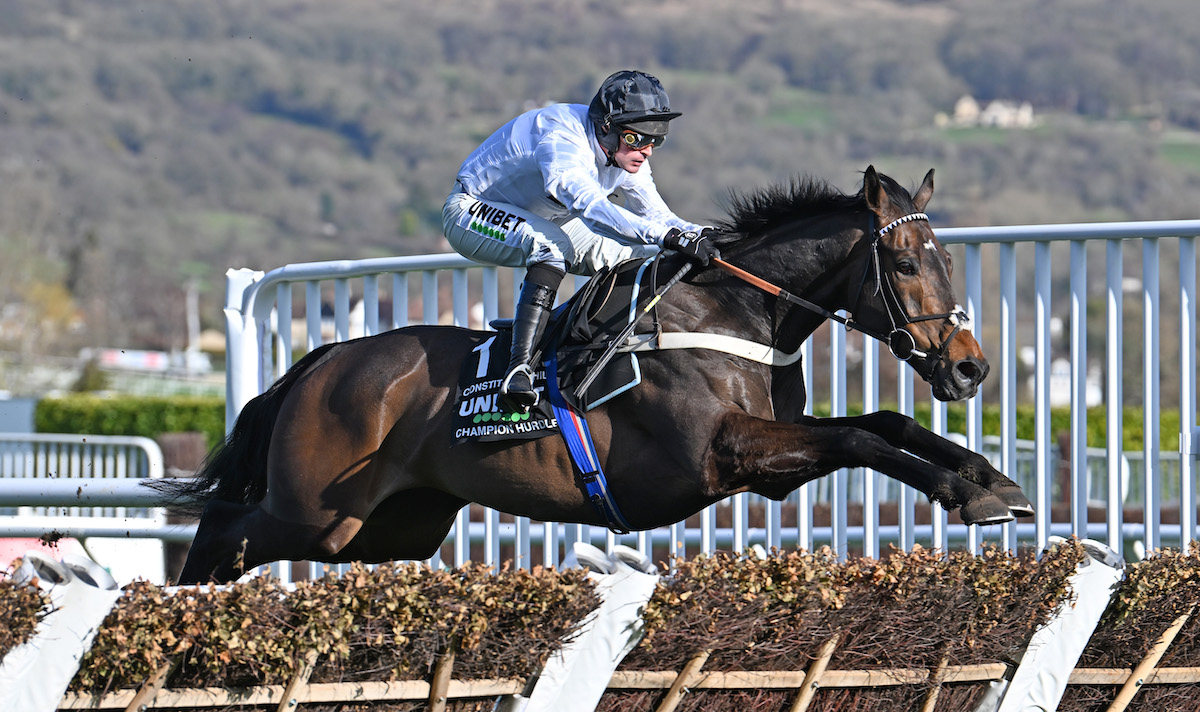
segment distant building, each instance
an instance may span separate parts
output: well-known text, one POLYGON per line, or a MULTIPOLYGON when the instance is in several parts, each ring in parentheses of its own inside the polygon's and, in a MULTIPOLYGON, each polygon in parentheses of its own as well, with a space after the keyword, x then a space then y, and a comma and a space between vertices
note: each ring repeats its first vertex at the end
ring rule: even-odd
POLYGON ((974 127, 979 126, 1009 129, 1025 129, 1033 127, 1036 123, 1032 105, 1028 101, 1018 104, 1001 100, 993 100, 984 107, 971 95, 964 95, 955 104, 953 116, 949 116, 944 113, 939 113, 936 118, 936 122, 939 127, 974 127))
POLYGON ((953 117, 953 121, 955 125, 971 126, 978 125, 980 115, 982 111, 978 102, 971 95, 963 95, 956 103, 953 117))

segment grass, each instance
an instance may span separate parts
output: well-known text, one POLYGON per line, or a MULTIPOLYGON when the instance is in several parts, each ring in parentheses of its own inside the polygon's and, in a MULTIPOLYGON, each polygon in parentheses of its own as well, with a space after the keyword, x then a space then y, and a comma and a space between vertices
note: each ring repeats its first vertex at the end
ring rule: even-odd
POLYGON ((210 244, 229 244, 232 239, 244 248, 262 249, 268 237, 272 233, 272 229, 267 220, 261 216, 227 211, 194 211, 185 213, 178 213, 172 216, 172 223, 181 227, 199 243, 210 244))
POLYGON ((1165 137, 1160 146, 1161 153, 1164 160, 1170 164, 1192 173, 1200 173, 1200 135, 1194 134, 1176 134, 1165 137))
POLYGON ((209 211, 201 213, 195 213, 184 218, 207 234, 216 235, 223 235, 231 233, 250 234, 265 232, 265 221, 261 216, 221 211, 209 211))
POLYGON ((827 97, 811 92, 794 89, 782 89, 775 92, 772 97, 770 110, 763 122, 769 126, 788 126, 803 129, 819 130, 828 129, 836 124, 834 112, 828 105, 827 97))
POLYGON ((965 144, 970 143, 1003 145, 1007 143, 1012 130, 993 127, 951 127, 941 131, 940 136, 950 143, 965 144))

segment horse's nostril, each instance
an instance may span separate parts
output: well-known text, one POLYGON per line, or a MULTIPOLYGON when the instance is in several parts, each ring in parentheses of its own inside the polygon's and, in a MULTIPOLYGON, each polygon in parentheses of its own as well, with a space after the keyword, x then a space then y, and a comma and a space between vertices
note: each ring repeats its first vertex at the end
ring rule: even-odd
POLYGON ((983 374, 987 372, 981 368, 979 363, 973 359, 964 359, 955 363, 953 367, 953 372, 956 380, 961 383, 968 384, 977 384, 982 380, 983 374))

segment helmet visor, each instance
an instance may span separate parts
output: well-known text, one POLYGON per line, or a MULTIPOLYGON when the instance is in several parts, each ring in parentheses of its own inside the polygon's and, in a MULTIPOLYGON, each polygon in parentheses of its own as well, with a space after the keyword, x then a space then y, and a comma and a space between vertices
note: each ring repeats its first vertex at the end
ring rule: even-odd
POLYGON ((648 136, 665 137, 669 130, 669 120, 660 120, 649 119, 625 123, 619 127, 623 130, 628 130, 648 136))

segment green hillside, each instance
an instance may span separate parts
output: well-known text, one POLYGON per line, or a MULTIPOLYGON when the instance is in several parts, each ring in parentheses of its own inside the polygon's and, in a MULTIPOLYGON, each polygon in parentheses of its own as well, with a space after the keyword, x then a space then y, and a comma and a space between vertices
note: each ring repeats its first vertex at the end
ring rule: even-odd
POLYGON ((0 329, 0 351, 72 353, 82 344, 156 348, 183 346, 183 277, 200 279, 204 325, 219 326, 224 271, 230 267, 272 268, 289 262, 444 250, 438 231, 440 207, 460 160, 490 131, 521 110, 552 101, 587 102, 604 75, 631 66, 659 74, 684 115, 653 162, 660 187, 676 211, 697 221, 719 216, 729 191, 812 174, 852 191, 867 163, 914 185, 930 166, 938 170, 938 194, 930 208, 937 225, 1197 217, 1194 197, 1200 184, 1200 6, 1193 2, 906 0, 744 2, 722 0, 610 3, 561 0, 462 3, 362 0, 324 4, 281 0, 127 3, 92 0, 0 0, 0 304, 7 305, 0 329), (1031 128, 1003 129, 938 122, 966 94, 985 106, 996 99, 1031 105, 1036 122, 1031 128))

